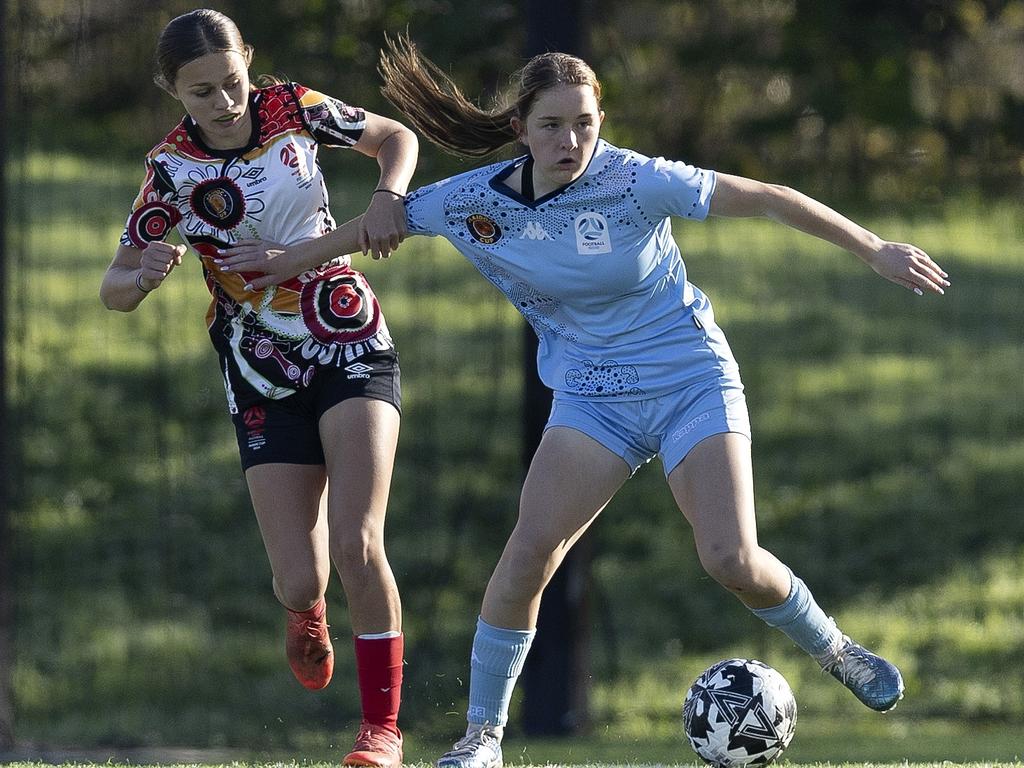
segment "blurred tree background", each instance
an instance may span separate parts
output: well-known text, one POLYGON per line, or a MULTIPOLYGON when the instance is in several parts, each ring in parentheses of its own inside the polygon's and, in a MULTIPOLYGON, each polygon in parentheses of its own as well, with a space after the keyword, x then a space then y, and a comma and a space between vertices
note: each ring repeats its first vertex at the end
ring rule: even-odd
MULTIPOLYGON (((744 370, 754 425, 758 500, 764 541, 800 572, 849 631, 893 654, 907 673, 909 691, 901 717, 1020 722, 1024 709, 1019 658, 1024 649, 1024 317, 1021 194, 1024 190, 1024 1, 583 0, 587 55, 605 86, 605 137, 643 152, 795 186, 897 239, 914 239, 948 269, 956 283, 945 298, 917 300, 822 244, 749 221, 687 226, 682 242, 694 281, 708 291, 744 370)), ((154 41, 165 23, 194 3, 134 0, 6 0, 6 346, 8 541, 12 626, 11 704, 15 737, 21 744, 230 746, 266 750, 343 746, 358 714, 344 608, 336 582, 328 596, 339 655, 335 684, 311 695, 292 681, 283 656, 283 621, 249 507, 202 317, 208 297, 194 265, 128 317, 102 311, 96 294, 142 174, 142 156, 180 117, 180 106, 152 84, 154 41)), ((515 518, 521 463, 522 325, 514 312, 443 243, 412 241, 387 266, 361 262, 379 293, 402 356, 406 408, 389 520, 389 553, 403 593, 408 650, 404 726, 436 739, 462 728, 469 643, 483 587, 515 518)), ((581 722, 644 737, 674 725, 683 690, 705 663, 727 654, 767 655, 794 684, 806 716, 861 717, 858 710, 702 574, 657 466, 629 483, 591 534, 593 712, 581 722)), ((526 45, 525 4, 498 0, 265 0, 216 2, 257 49, 252 72, 282 75, 385 115, 397 116, 379 94, 375 60, 384 35, 405 32, 485 105, 501 97, 526 45)), ((327 151, 321 157, 339 221, 362 212, 376 176, 372 161, 327 151)), ((416 183, 471 167, 424 144, 416 183)))

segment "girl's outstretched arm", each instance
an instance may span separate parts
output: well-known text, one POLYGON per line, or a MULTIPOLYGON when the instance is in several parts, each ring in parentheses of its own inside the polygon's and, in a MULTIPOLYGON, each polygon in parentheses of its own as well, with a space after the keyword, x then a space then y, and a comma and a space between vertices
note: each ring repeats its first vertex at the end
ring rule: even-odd
POLYGON ((784 186, 765 183, 742 177, 718 173, 716 187, 711 199, 709 211, 711 215, 730 217, 747 217, 764 216, 834 244, 858 256, 881 276, 921 295, 925 290, 942 295, 949 285, 948 276, 926 252, 911 244, 887 241, 816 200, 796 190, 784 186))

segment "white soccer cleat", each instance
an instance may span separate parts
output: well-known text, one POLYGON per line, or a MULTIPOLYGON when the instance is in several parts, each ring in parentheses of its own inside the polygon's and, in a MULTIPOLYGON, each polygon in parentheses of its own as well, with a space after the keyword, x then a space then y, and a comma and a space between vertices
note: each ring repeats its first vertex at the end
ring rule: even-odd
POLYGON ((500 743, 503 735, 503 727, 498 726, 470 724, 464 737, 457 741, 451 750, 436 761, 437 768, 501 768, 503 764, 503 757, 500 743))

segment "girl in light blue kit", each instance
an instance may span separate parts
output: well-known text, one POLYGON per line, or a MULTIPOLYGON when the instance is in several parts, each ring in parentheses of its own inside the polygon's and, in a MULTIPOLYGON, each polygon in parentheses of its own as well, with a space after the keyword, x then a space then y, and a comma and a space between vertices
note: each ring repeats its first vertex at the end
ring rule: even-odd
MULTIPOLYGON (((847 638, 788 567, 758 544, 754 512, 749 421, 737 365, 705 295, 689 281, 671 229, 671 216, 700 221, 708 216, 765 216, 851 251, 883 277, 914 291, 943 293, 947 274, 916 246, 885 241, 822 204, 794 190, 619 149, 601 140, 600 85, 589 65, 577 58, 555 52, 534 57, 522 71, 517 102, 504 111, 484 112, 463 97, 457 87, 407 40, 398 40, 381 59, 386 95, 432 142, 461 155, 484 156, 516 140, 526 146, 526 156, 467 172, 415 191, 406 200, 409 233, 444 236, 515 304, 537 333, 539 376, 554 392, 554 406, 522 491, 519 519, 487 586, 472 650, 467 734, 437 764, 443 768, 496 768, 502 761, 500 744, 513 688, 533 640, 542 591, 568 551, 638 467, 659 455, 674 499, 692 527, 704 569, 768 624, 779 628, 871 709, 886 712, 902 697, 903 683, 898 668, 847 638)), ((264 273, 255 284, 267 284, 357 244, 337 233, 306 244, 274 265, 259 248, 238 251, 227 264, 264 273)))

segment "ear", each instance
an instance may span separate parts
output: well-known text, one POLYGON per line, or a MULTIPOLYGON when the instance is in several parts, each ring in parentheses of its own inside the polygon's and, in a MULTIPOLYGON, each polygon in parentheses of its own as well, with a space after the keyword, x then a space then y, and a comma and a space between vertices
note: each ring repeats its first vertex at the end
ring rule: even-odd
POLYGON ((243 57, 245 61, 247 67, 251 65, 254 53, 254 47, 249 44, 245 44, 243 50, 243 57))
POLYGON ((604 110, 600 110, 599 113, 599 126, 604 124, 603 123, 605 118, 605 114, 604 110))
POLYGON ((515 116, 510 118, 510 125, 516 137, 517 141, 525 145, 527 141, 525 129, 525 125, 522 120, 515 116))
POLYGON ((178 98, 175 88, 164 78, 162 74, 156 74, 153 79, 156 85, 171 96, 176 99, 178 98))

